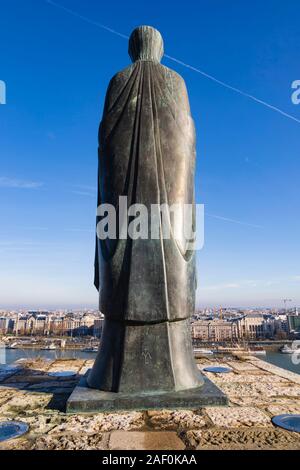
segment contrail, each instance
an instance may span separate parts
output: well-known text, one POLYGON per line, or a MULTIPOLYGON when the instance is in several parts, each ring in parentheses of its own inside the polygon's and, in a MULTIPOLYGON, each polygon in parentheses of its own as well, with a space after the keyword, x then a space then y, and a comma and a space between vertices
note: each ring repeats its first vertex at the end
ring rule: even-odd
POLYGON ((213 218, 227 222, 229 222, 237 224, 251 227, 256 228, 263 228, 262 226, 254 224, 248 223, 241 221, 225 217, 213 214, 207 213, 206 211, 206 215, 213 218))
POLYGON ((107 31, 125 39, 129 39, 129 36, 123 34, 107 26, 95 21, 76 12, 62 5, 52 1, 53 0, 45 0, 46 2, 47 3, 59 8, 82 20, 88 23, 101 28, 107 31))
MULTIPOLYGON (((185 67, 195 72, 200 74, 206 78, 213 81, 218 84, 245 97, 270 109, 300 124, 300 119, 297 118, 285 112, 279 108, 256 97, 233 86, 227 83, 222 81, 211 75, 193 66, 164 53, 164 57, 185 67)), ((93 20, 78 13, 66 7, 51 0, 44 0, 49 4, 53 6, 57 7, 74 16, 86 22, 109 32, 125 39, 130 37, 113 29, 103 24, 93 20)))
POLYGON ((181 61, 175 58, 168 55, 164 54, 164 56, 173 61, 200 74, 224 87, 225 87, 242 95, 243 96, 253 100, 258 103, 263 105, 297 122, 300 123, 300 120, 293 116, 270 104, 264 101, 259 99, 254 96, 243 91, 224 82, 208 74, 203 71, 181 61))

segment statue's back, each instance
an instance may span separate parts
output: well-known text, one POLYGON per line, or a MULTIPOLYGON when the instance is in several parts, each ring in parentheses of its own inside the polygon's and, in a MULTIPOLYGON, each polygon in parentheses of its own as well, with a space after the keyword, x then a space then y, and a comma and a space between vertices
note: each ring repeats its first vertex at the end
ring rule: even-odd
MULTIPOLYGON (((101 389, 116 389, 125 391, 150 389, 156 382, 167 389, 190 388, 199 384, 199 379, 192 355, 189 327, 189 318, 194 312, 195 290, 195 254, 187 249, 184 237, 174 236, 177 219, 172 218, 171 206, 175 204, 194 206, 195 133, 184 80, 175 72, 159 63, 163 50, 161 35, 151 27, 140 27, 131 35, 129 51, 134 63, 115 75, 109 84, 99 134, 99 180, 98 203, 110 203, 119 211, 119 196, 126 196, 128 205, 141 204, 152 214, 154 204, 154 218, 157 222, 158 238, 123 239, 118 233, 116 239, 97 240, 95 267, 95 283, 99 291, 99 307, 105 316, 105 325, 100 353, 89 379, 90 385, 101 389), (147 351, 156 362, 155 370, 143 373, 138 384, 132 381, 133 368, 129 365, 133 359, 141 362, 141 349, 147 351), (167 207, 167 221, 170 237, 164 238, 160 210, 161 204, 167 207), (133 326, 139 323, 140 329, 133 326)), ((142 362, 140 368, 146 367, 142 362)))

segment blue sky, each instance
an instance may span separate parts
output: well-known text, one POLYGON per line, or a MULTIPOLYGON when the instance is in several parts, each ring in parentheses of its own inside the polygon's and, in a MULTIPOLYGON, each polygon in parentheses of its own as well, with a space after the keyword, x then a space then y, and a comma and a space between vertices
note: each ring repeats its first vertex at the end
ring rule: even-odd
MULTIPOLYGON (((92 23, 97 21, 127 36, 139 24, 149 24, 159 29, 164 37, 166 53, 278 108, 300 120, 300 107, 291 102, 291 83, 300 78, 300 45, 299 2, 295 0, 238 1, 208 0, 177 2, 104 1, 56 0, 59 4, 91 20, 87 21, 43 0, 0 0, 0 77, 7 85, 7 105, 0 105, 0 148, 1 156, 0 179, 0 307, 97 306, 97 293, 93 285, 94 229, 96 201, 97 132, 107 85, 112 75, 129 64, 126 40, 92 23)), ((197 201, 205 204, 205 247, 197 254, 198 272, 198 305, 281 306, 283 297, 293 299, 292 305, 300 304, 300 277, 299 248, 300 232, 299 209, 300 194, 299 171, 300 123, 208 79, 194 71, 165 58, 163 63, 179 72, 186 81, 197 132, 197 156, 196 193, 197 201)))

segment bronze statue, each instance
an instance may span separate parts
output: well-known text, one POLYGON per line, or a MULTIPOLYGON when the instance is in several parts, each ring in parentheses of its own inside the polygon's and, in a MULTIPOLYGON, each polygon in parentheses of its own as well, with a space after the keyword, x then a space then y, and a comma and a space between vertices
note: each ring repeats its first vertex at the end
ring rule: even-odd
MULTIPOLYGON (((194 361, 190 335, 190 317, 194 313, 196 280, 195 265, 195 252, 187 246, 184 238, 174 236, 175 222, 169 209, 166 219, 170 234, 169 239, 163 236, 162 218, 159 209, 159 205, 188 204, 194 207, 195 135, 185 83, 179 74, 160 64, 163 53, 163 41, 159 32, 150 26, 140 26, 132 32, 129 42, 129 54, 133 63, 112 78, 107 91, 103 115, 99 131, 98 205, 113 204, 117 214, 120 210, 120 196, 126 196, 128 205, 143 204, 148 209, 154 205, 153 219, 159 236, 155 238, 124 238, 120 236, 121 226, 117 225, 116 238, 96 239, 95 274, 95 284, 99 292, 99 309, 106 315, 98 355, 87 380, 88 386, 100 390, 124 393, 158 393, 191 389, 203 385, 203 380, 194 361)), ((129 216, 125 223, 126 228, 131 220, 129 216)))

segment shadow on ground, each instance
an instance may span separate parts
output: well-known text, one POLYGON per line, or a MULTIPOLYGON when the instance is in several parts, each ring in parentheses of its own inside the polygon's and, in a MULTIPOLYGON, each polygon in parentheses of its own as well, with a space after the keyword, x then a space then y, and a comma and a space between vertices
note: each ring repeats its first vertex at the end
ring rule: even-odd
POLYGON ((34 361, 34 367, 30 367, 30 361, 16 363, 12 366, 8 366, 0 369, 0 392, 7 390, 7 400, 18 396, 18 392, 26 392, 27 395, 46 394, 49 396, 49 401, 45 409, 57 410, 62 412, 66 412, 66 403, 69 397, 81 378, 85 373, 84 364, 86 361, 82 360, 79 365, 77 360, 68 359, 65 361, 60 361, 60 368, 52 369, 53 361, 46 363, 44 360, 39 369, 39 362, 34 361), (69 377, 60 377, 49 375, 53 372, 61 371, 65 372, 69 370, 76 374, 69 377), (11 388, 11 394, 8 392, 11 388))

